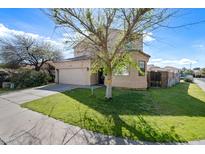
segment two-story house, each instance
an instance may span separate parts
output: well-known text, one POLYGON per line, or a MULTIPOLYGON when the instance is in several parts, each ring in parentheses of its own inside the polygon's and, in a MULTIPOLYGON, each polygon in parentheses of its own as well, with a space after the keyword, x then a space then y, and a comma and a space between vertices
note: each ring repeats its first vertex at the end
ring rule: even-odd
MULTIPOLYGON (((72 58, 61 61, 55 63, 56 69, 56 75, 55 82, 58 83, 64 84, 83 85, 88 85, 103 84, 104 82, 103 72, 100 69, 98 74, 93 74, 91 71, 92 60, 90 54, 89 48, 85 48, 83 41, 79 43, 74 47, 74 58, 72 58)), ((124 72, 118 73, 113 73, 112 86, 115 87, 133 88, 138 89, 146 89, 148 85, 147 82, 147 63, 150 57, 149 55, 143 52, 143 37, 141 36, 138 41, 133 42, 129 44, 128 45, 129 50, 132 55, 133 60, 137 62, 139 66, 144 73, 142 73, 136 70, 136 68, 128 67, 124 72)), ((113 42, 116 37, 117 39, 117 34, 120 30, 113 30, 112 33, 112 38, 111 36, 110 41, 108 44, 112 45, 112 40, 113 42)))

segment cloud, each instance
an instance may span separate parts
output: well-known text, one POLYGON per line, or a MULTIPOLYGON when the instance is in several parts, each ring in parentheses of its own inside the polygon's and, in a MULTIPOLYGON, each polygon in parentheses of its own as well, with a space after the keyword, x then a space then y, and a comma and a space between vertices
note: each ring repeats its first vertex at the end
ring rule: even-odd
POLYGON ((181 65, 194 64, 198 63, 197 62, 197 61, 184 58, 180 60, 177 62, 181 65))
POLYGON ((192 47, 203 50, 205 49, 205 45, 203 44, 196 44, 192 46, 192 47))
POLYGON ((171 66, 175 66, 180 67, 185 65, 196 64, 197 62, 197 61, 186 58, 184 58, 176 60, 168 60, 160 58, 156 59, 151 59, 149 62, 149 64, 153 64, 159 66, 167 66, 167 65, 171 66))
POLYGON ((149 32, 150 33, 145 33, 143 37, 145 43, 146 42, 151 42, 155 40, 154 36, 153 38, 153 33, 149 32))
POLYGON ((21 31, 19 31, 7 28, 7 27, 0 23, 0 35, 1 39, 3 37, 11 37, 11 36, 16 34, 17 35, 26 35, 36 38, 40 37, 38 34, 28 33, 21 31))
POLYGON ((160 58, 158 59, 151 59, 152 62, 161 62, 163 60, 160 58))
POLYGON ((36 39, 40 39, 46 41, 50 43, 60 50, 61 50, 63 54, 66 58, 71 57, 72 57, 71 50, 66 49, 66 46, 63 41, 65 39, 61 38, 57 39, 58 40, 53 40, 49 37, 47 37, 41 36, 37 34, 29 33, 22 31, 20 31, 12 29, 7 28, 6 26, 0 23, 0 38, 5 38, 12 37, 12 35, 24 35, 32 37, 36 39))
POLYGON ((196 47, 203 48, 205 47, 203 44, 198 44, 200 45, 196 45, 196 47))

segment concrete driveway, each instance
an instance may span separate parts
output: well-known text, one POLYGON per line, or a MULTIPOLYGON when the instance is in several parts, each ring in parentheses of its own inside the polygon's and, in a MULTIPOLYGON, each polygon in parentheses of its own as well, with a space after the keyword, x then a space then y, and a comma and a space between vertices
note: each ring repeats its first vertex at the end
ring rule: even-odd
POLYGON ((6 94, 2 94, 0 95, 0 99, 3 99, 9 101, 11 103, 20 104, 33 100, 41 98, 47 96, 55 94, 59 92, 60 92, 73 89, 74 88, 76 88, 77 87, 73 85, 59 84, 50 84, 52 85, 43 86, 35 88, 25 89, 26 90, 21 90, 14 92, 10 92, 6 94))
MULTIPOLYGON (((124 144, 158 144, 160 143, 141 142, 137 142, 121 138, 110 136, 105 135, 98 133, 88 131, 79 127, 73 126, 54 119, 36 112, 29 110, 25 108, 21 108, 19 104, 29 101, 37 99, 63 91, 73 89, 80 86, 64 85, 50 85, 48 86, 28 89, 1 95, 0 96, 0 144, 21 144, 25 145, 30 144, 124 144)), ((205 144, 205 141, 197 142, 191 142, 188 144, 205 144)))

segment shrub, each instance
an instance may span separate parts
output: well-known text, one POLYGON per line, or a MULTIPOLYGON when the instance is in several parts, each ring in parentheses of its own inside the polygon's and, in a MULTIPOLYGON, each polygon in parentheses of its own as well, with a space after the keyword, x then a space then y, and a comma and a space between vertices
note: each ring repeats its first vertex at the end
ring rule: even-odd
POLYGON ((37 71, 29 69, 18 69, 17 72, 13 73, 11 78, 11 82, 13 82, 15 86, 15 88, 21 88, 32 87, 39 86, 47 84, 50 79, 50 77, 47 73, 39 71, 37 71))

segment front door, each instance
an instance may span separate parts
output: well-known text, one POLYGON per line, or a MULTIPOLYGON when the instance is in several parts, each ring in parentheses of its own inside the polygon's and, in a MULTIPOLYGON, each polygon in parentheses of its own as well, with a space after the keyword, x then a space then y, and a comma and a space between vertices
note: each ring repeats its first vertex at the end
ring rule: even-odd
POLYGON ((101 68, 98 72, 98 84, 104 84, 104 79, 103 70, 101 68))

